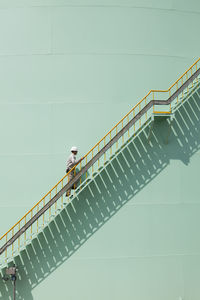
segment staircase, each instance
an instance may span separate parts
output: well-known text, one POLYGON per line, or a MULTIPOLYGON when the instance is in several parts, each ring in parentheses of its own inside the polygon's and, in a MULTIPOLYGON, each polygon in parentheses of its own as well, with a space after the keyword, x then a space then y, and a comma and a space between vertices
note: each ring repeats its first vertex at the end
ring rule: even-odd
POLYGON ((152 90, 117 123, 84 157, 84 159, 67 174, 31 209, 7 232, 0 238, 0 267, 1 271, 7 266, 11 264, 15 259, 42 231, 47 229, 56 216, 63 214, 66 206, 73 201, 73 199, 82 193, 85 188, 89 186, 95 181, 97 177, 129 144, 133 142, 136 137, 141 134, 144 130, 148 132, 146 142, 150 142, 152 130, 155 118, 162 116, 169 119, 169 131, 165 141, 168 143, 171 125, 176 116, 175 113, 189 98, 199 86, 200 81, 199 77, 200 71, 200 58, 167 90, 152 90), (75 183, 78 184, 77 188, 71 196, 66 198, 65 193, 68 189, 72 187, 75 183), (74 178, 70 181, 68 180, 70 172, 74 172, 74 178))

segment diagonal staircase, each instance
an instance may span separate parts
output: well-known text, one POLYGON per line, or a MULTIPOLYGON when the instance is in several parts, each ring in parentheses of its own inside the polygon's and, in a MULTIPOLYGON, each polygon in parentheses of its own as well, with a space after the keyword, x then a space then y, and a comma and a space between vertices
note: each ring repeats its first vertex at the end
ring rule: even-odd
MULTIPOLYGON (((175 112, 188 100, 190 95, 199 87, 200 79, 198 78, 200 73, 200 58, 167 90, 152 90, 134 107, 84 156, 84 159, 67 174, 31 209, 7 232, 0 238, 0 268, 2 269, 11 263, 17 255, 29 245, 38 234, 50 225, 52 220, 57 216, 62 213, 66 206, 73 201, 76 196, 81 194, 84 189, 89 186, 106 167, 142 132, 148 129, 147 143, 150 141, 152 129, 155 117, 161 116, 169 118, 170 127, 172 122, 175 117, 175 112), (77 188, 71 196, 67 198, 64 197, 67 190, 72 187, 75 183, 78 184, 77 188), (68 180, 70 172, 74 172, 74 178, 70 181, 68 180)), ((168 143, 168 135, 165 142, 168 143)))

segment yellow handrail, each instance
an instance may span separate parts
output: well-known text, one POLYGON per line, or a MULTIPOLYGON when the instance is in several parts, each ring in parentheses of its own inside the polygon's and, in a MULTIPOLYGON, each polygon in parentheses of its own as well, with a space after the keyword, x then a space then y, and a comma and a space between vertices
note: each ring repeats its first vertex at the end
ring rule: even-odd
POLYGON ((114 130, 128 115, 136 108, 140 105, 142 101, 146 98, 153 92, 169 92, 172 87, 182 78, 183 78, 186 73, 196 64, 197 64, 200 59, 200 57, 193 65, 184 72, 182 76, 180 76, 178 80, 176 80, 174 84, 170 86, 171 87, 166 90, 150 90, 147 94, 147 95, 142 98, 126 115, 109 131, 93 148, 87 153, 84 157, 88 155, 102 140, 110 134, 110 132, 114 130))
MULTIPOLYGON (((150 90, 131 110, 114 126, 99 142, 95 144, 95 146, 91 149, 89 151, 83 158, 83 159, 88 157, 87 156, 104 140, 105 142, 105 138, 115 129, 116 129, 119 124, 132 112, 143 102, 143 100, 147 98, 151 93, 158 92, 169 92, 179 81, 179 80, 183 78, 185 74, 187 74, 196 64, 196 70, 197 68, 197 64, 200 60, 200 58, 198 58, 179 78, 166 90, 150 90)), ((43 196, 41 200, 32 207, 21 219, 4 234, 0 239, 0 241, 19 224, 22 220, 26 218, 28 214, 32 212, 50 193, 73 171, 79 163, 73 167, 54 187, 44 196, 43 196)))

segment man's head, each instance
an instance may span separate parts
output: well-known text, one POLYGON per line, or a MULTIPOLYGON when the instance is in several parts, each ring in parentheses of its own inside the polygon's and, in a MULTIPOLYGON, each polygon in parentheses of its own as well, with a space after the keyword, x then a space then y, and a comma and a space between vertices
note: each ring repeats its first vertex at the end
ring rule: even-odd
POLYGON ((71 148, 71 152, 76 155, 78 152, 78 150, 76 146, 74 146, 71 148))

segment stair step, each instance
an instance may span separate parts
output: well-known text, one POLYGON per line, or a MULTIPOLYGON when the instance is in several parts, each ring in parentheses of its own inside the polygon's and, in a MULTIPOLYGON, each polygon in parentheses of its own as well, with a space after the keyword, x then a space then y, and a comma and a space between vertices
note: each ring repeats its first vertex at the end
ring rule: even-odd
POLYGON ((92 177, 95 177, 97 174, 98 176, 98 173, 100 172, 96 171, 92 174, 92 177))
POLYGON ((102 167, 103 166, 99 167, 98 171, 100 171, 104 168, 102 167))
POLYGON ((112 160, 115 156, 115 154, 112 154, 109 159, 110 160, 112 160))

